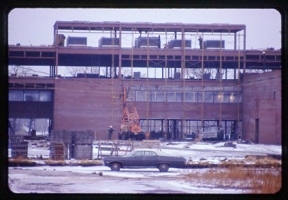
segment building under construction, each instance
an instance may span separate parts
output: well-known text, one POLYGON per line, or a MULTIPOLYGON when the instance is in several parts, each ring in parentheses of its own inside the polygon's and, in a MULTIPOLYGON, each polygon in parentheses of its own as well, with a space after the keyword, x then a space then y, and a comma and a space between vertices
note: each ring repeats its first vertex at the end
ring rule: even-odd
POLYGON ((54 39, 50 45, 31 46, 9 45, 9 65, 49 67, 49 76, 43 77, 36 74, 29 76, 20 76, 12 73, 9 79, 9 119, 12 129, 16 119, 50 119, 49 130, 92 130, 96 132, 98 139, 107 139, 107 128, 113 124, 115 131, 111 139, 118 139, 127 112, 135 116, 142 132, 149 133, 150 138, 160 133, 159 137, 168 140, 183 140, 190 134, 206 127, 220 127, 230 139, 236 139, 251 140, 257 143, 281 144, 281 51, 270 48, 263 50, 246 50, 246 25, 236 24, 193 24, 171 23, 140 23, 56 21, 54 25, 53 35, 54 39), (64 67, 87 68, 92 70, 66 77, 59 75, 59 70, 64 67))

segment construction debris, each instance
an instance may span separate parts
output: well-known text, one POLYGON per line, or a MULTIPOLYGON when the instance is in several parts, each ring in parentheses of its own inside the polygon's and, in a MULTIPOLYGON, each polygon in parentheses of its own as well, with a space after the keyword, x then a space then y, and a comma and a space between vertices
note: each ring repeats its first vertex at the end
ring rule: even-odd
POLYGON ((236 148, 236 144, 232 143, 234 142, 229 141, 229 142, 224 143, 224 147, 229 147, 236 148))

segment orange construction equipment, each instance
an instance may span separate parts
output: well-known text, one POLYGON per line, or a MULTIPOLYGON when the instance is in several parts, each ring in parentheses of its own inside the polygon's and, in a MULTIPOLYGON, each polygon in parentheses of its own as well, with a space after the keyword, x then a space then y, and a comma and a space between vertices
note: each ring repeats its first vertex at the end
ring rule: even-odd
POLYGON ((129 108, 127 107, 126 100, 126 90, 124 87, 123 110, 123 116, 122 118, 120 130, 121 130, 121 138, 124 139, 135 139, 140 140, 144 139, 144 134, 141 130, 140 124, 139 121, 139 116, 137 110, 135 106, 129 106, 129 108))
POLYGON ((139 116, 137 112, 136 107, 133 106, 133 107, 129 109, 126 107, 124 107, 123 115, 121 125, 121 131, 125 132, 129 131, 130 132, 136 133, 141 132, 141 128, 139 122, 139 116))

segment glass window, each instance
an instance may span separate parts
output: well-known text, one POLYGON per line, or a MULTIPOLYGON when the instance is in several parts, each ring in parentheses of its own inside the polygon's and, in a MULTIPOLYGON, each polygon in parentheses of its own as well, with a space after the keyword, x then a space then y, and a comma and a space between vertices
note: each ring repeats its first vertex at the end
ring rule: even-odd
POLYGON ((196 93, 197 92, 191 92, 192 102, 197 102, 196 93))
POLYGON ((202 96, 203 98, 203 92, 196 92, 196 96, 197 102, 202 102, 203 100, 202 96))
POLYGON ((239 92, 235 91, 237 92, 231 92, 229 97, 229 101, 232 103, 236 103, 241 102, 241 98, 238 98, 241 96, 239 92))
POLYGON ((146 92, 144 91, 137 91, 136 94, 136 101, 145 101, 146 100, 145 96, 146 92))
POLYGON ((162 129, 161 124, 161 120, 155 120, 155 131, 160 131, 162 129))
POLYGON ((155 127, 154 124, 155 126, 155 121, 153 120, 149 120, 149 126, 150 126, 149 130, 154 131, 155 131, 155 127))
POLYGON ((238 101, 238 92, 234 93, 236 92, 233 92, 231 93, 229 98, 231 103, 237 103, 238 101))
POLYGON ((167 102, 174 102, 174 92, 167 92, 167 102))
POLYGON ((145 151, 145 156, 148 157, 157 156, 155 152, 147 151, 145 151))
POLYGON ((190 92, 186 92, 185 95, 185 102, 192 102, 192 93, 190 92))
POLYGON ((21 90, 10 90, 9 93, 9 101, 23 101, 23 91, 21 90))
POLYGON ((188 129, 187 132, 188 134, 197 133, 197 132, 201 127, 201 121, 188 121, 187 120, 186 125, 188 129))
POLYGON ((208 120, 210 121, 206 120, 208 121, 205 120, 204 122, 204 126, 217 126, 217 121, 213 120, 208 120))
POLYGON ((135 101, 135 97, 136 91, 129 91, 127 101, 135 101))
POLYGON ((213 94, 213 98, 214 102, 222 102, 223 97, 223 93, 219 92, 214 92, 213 94))
POLYGON ((140 125, 143 132, 144 132, 148 131, 147 124, 147 120, 139 120, 140 125))
POLYGON ((180 92, 176 92, 176 97, 175 101, 177 102, 181 102, 182 100, 182 93, 180 92))
POLYGON ((9 93, 9 101, 43 101, 45 102, 52 101, 52 92, 50 91, 41 91, 35 90, 31 91, 27 90, 10 90, 9 93))
POLYGON ((147 94, 147 101, 151 101, 149 102, 154 101, 155 101, 155 91, 148 91, 147 94))
POLYGON ((24 91, 24 101, 39 101, 39 92, 37 91, 24 91))
POLYGON ((135 152, 133 156, 137 157, 141 157, 144 156, 144 151, 138 151, 136 152, 135 152))
MULTIPOLYGON (((185 91, 185 96, 182 91, 176 90, 168 90, 164 91, 160 90, 153 91, 149 90, 147 92, 147 87, 142 87, 141 90, 130 91, 127 98, 127 101, 144 101, 161 102, 165 102, 167 99, 167 102, 203 102, 201 101, 208 102, 225 102, 236 103, 242 101, 242 96, 240 92, 236 91, 214 91, 207 90, 203 92, 202 90, 195 90, 202 87, 193 87, 193 92, 189 91, 185 91)), ((40 96, 37 97, 37 94, 33 94, 29 93, 25 94, 24 99, 36 101, 44 101, 48 100, 52 98, 52 94, 44 93, 43 94, 39 93, 40 96), (39 99, 37 100, 37 98, 41 98, 39 99)), ((16 93, 9 93, 9 100, 20 98, 16 97, 16 93)), ((208 89, 210 88, 205 88, 208 89)))
POLYGON ((237 97, 236 102, 242 102, 242 93, 240 91, 238 94, 237 92, 237 97))
POLYGON ((223 98, 223 102, 230 102, 230 94, 232 93, 228 92, 223 92, 222 94, 223 98))
POLYGON ((49 91, 40 91, 39 94, 39 101, 45 101, 46 102, 51 101, 51 92, 49 91))
POLYGON ((157 91, 156 93, 156 97, 155 101, 158 102, 165 102, 165 97, 164 92, 160 91, 157 91))
POLYGON ((204 102, 213 102, 213 92, 205 92, 204 95, 204 102))

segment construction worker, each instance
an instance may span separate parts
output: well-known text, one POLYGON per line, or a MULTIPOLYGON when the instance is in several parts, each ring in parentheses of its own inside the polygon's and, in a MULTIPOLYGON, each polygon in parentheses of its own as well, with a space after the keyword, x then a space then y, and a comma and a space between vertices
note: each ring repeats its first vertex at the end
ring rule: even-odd
POLYGON ((108 140, 111 140, 113 132, 114 132, 113 126, 111 125, 108 129, 107 133, 108 131, 108 140))

